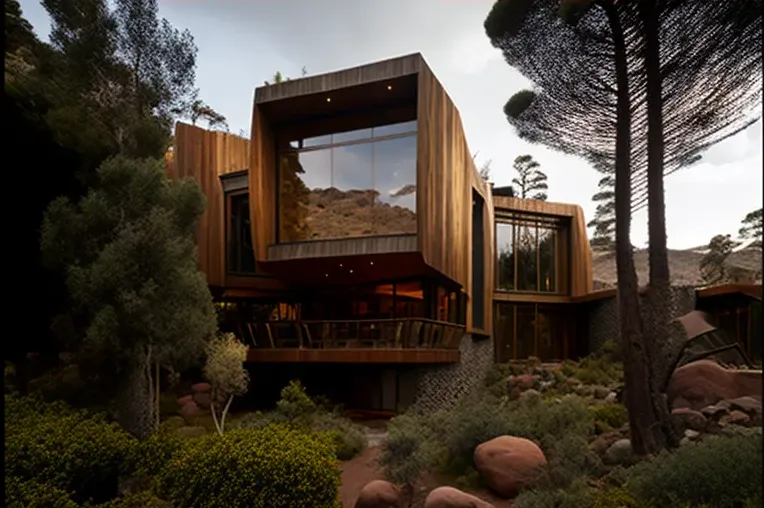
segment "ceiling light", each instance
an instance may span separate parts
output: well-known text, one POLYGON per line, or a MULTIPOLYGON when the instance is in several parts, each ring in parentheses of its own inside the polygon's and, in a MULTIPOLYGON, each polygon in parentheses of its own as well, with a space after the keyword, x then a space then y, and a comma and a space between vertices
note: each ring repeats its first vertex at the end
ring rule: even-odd
POLYGON ((374 265, 374 262, 372 261, 370 261, 370 265, 374 265))
POLYGON ((390 85, 388 85, 387 88, 388 90, 392 90, 392 86, 390 85))
POLYGON ((353 271, 352 268, 351 270, 350 268, 349 273, 351 273, 352 275, 353 271))
POLYGON ((327 97, 326 100, 326 102, 331 102, 331 98, 329 97, 327 97))
POLYGON ((340 262, 339 267, 343 267, 343 263, 342 265, 340 262))
POLYGON ((327 273, 326 272, 325 277, 328 277, 330 275, 327 273))

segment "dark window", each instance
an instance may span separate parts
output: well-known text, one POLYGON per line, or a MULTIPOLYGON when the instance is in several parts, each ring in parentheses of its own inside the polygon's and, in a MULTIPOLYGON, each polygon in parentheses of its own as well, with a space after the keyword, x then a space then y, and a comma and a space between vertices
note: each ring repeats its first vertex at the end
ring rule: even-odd
POLYGON ((484 238, 483 215, 484 200, 478 193, 473 190, 472 219, 472 328, 484 329, 484 238))
POLYGON ((570 315, 562 308, 554 305, 532 304, 515 304, 507 302, 496 302, 494 310, 494 324, 495 358, 497 362, 503 363, 513 360, 524 360, 532 356, 544 361, 553 361, 565 359, 568 355, 567 351, 570 333, 574 324, 570 319, 570 315))
POLYGON ((226 234, 227 238, 227 272, 235 274, 250 274, 255 273, 255 257, 252 243, 248 193, 231 194, 227 198, 228 226, 226 234))

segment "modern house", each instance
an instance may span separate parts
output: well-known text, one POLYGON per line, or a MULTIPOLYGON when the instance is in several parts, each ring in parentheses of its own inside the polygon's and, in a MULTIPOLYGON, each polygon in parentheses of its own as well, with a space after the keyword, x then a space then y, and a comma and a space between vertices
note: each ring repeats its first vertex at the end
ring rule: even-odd
POLYGON ((545 361, 577 357, 590 350, 590 334, 603 320, 590 318, 590 306, 612 293, 593 292, 591 257, 582 210, 579 206, 514 198, 488 184, 479 175, 466 142, 458 110, 419 53, 322 75, 312 76, 256 88, 250 139, 178 123, 168 169, 170 177, 194 177, 207 197, 207 208, 197 231, 200 266, 221 309, 224 325, 249 344, 254 384, 270 398, 290 378, 298 375, 312 387, 352 406, 391 410, 412 404, 435 406, 448 403, 467 391, 492 363, 535 356, 545 361))

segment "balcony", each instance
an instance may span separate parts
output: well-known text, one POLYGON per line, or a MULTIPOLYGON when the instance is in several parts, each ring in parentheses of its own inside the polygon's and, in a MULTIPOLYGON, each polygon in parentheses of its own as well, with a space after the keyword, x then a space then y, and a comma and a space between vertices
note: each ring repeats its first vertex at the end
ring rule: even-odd
POLYGON ((248 362, 282 363, 299 362, 340 363, 384 363, 393 364, 408 363, 420 364, 455 363, 459 361, 459 344, 465 332, 464 326, 451 323, 418 318, 336 321, 272 321, 261 323, 247 323, 241 333, 245 342, 250 348, 248 355, 248 362))

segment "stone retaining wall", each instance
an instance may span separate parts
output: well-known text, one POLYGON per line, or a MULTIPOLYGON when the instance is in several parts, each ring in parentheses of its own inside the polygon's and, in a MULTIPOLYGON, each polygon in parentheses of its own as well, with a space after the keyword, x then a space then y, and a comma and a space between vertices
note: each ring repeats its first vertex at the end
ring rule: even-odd
POLYGON ((416 391, 411 409, 415 411, 430 412, 452 407, 464 396, 472 390, 480 387, 486 374, 494 362, 493 338, 473 339, 472 335, 465 335, 460 342, 460 361, 456 364, 421 367, 416 374, 416 391))

